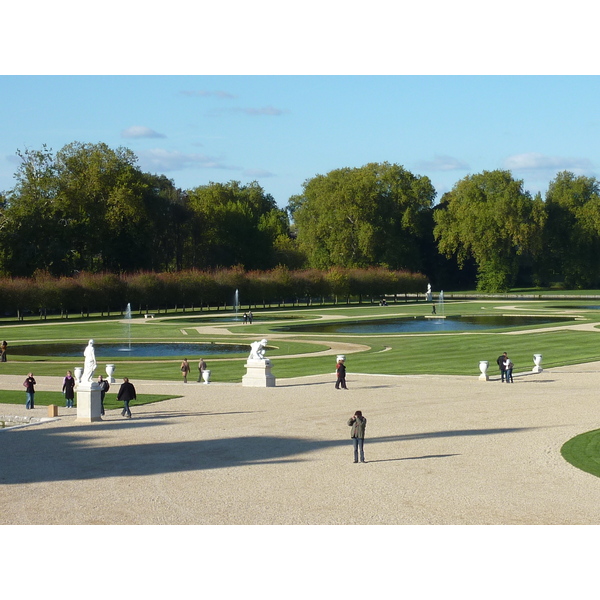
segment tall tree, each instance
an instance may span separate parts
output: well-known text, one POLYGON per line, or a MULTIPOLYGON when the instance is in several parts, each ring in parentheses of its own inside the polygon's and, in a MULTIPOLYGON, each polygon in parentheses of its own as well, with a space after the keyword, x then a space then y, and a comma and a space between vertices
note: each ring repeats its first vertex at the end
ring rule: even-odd
POLYGON ((496 170, 468 176, 458 182, 444 198, 445 202, 435 213, 434 235, 438 241, 440 252, 448 256, 455 255, 462 266, 470 257, 474 259, 477 265, 478 290, 490 292, 506 291, 515 281, 519 266, 519 257, 527 250, 534 248, 543 228, 545 213, 541 201, 533 201, 529 193, 523 190, 523 181, 514 179, 509 171, 496 170))
POLYGON ((245 186, 235 180, 225 184, 219 183, 211 183, 188 191, 188 205, 195 217, 198 225, 195 242, 196 263, 186 266, 203 268, 208 267, 223 267, 242 265, 248 269, 267 269, 276 266, 275 242, 280 235, 289 236, 289 224, 286 212, 278 208, 272 196, 264 192, 263 188, 255 181, 245 186))
POLYGON ((423 267, 422 247, 426 230, 427 215, 435 197, 435 191, 428 177, 415 176, 400 165, 385 163, 369 163, 361 168, 347 168, 334 170, 325 175, 318 175, 304 183, 302 194, 291 198, 288 207, 296 226, 299 247, 306 255, 310 266, 316 268, 328 268, 333 266, 358 267, 377 265, 418 270, 423 267))
POLYGON ((588 287, 600 285, 600 262, 598 258, 600 251, 600 185, 595 178, 575 175, 571 172, 563 171, 550 183, 546 196, 546 207, 548 218, 545 235, 545 261, 547 277, 550 281, 563 281, 566 287, 588 287))

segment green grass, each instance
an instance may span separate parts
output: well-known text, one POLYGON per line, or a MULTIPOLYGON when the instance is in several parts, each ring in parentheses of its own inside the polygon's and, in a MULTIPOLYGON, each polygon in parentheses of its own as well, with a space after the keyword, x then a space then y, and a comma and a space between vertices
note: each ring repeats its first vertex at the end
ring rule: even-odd
MULTIPOLYGON (((600 311, 586 308, 600 305, 600 300, 565 300, 529 301, 516 299, 449 301, 444 304, 444 316, 493 315, 511 314, 556 317, 556 322, 508 329, 458 333, 351 335, 277 331, 279 326, 289 324, 292 317, 306 321, 328 319, 352 320, 431 315, 431 304, 423 302, 401 302, 383 307, 368 304, 257 310, 253 326, 231 321, 214 322, 215 316, 231 317, 232 313, 161 314, 151 322, 133 318, 130 329, 132 342, 172 341, 181 342, 249 343, 263 337, 270 341, 267 356, 273 360, 273 374, 281 378, 334 372, 335 357, 315 355, 336 342, 363 344, 370 349, 355 353, 346 352, 349 373, 479 375, 478 361, 488 359, 490 376, 497 373, 495 360, 500 353, 507 351, 515 364, 515 373, 533 369, 533 354, 541 352, 545 368, 600 360, 600 331, 572 331, 568 325, 600 322, 600 311), (558 319, 566 315, 575 315, 582 320, 565 322, 558 319), (287 358, 280 357, 305 353, 310 356, 287 358), (549 326, 559 327, 557 331, 544 331, 549 326), (198 331, 204 324, 212 329, 198 331), (526 334, 516 335, 521 330, 527 330, 526 334)), ((103 343, 126 342, 128 330, 121 320, 93 318, 87 321, 39 321, 0 326, 0 338, 9 341, 8 363, 0 363, 0 389, 2 385, 2 374, 24 375, 31 370, 36 375, 59 376, 83 363, 83 350, 89 338, 94 338, 97 347, 103 343), (32 353, 28 356, 11 356, 9 347, 20 344, 41 344, 57 341, 73 341, 81 343, 82 358, 48 358, 32 353)), ((179 365, 183 357, 150 359, 115 357, 100 359, 97 373, 104 373, 104 365, 112 361, 116 366, 115 377, 120 380, 124 375, 134 379, 181 380, 179 365)), ((213 358, 205 355, 213 382, 240 382, 245 370, 246 352, 226 357, 213 358)), ((194 362, 200 357, 187 355, 192 367, 192 379, 196 375, 194 362)))
MULTIPOLYGON (((48 406, 50 405, 65 406, 66 404, 64 396, 62 392, 46 391, 41 392, 37 391, 34 400, 36 406, 48 406)), ((26 400, 26 396, 24 391, 7 390, 0 390, 0 404, 25 404, 26 400)), ((135 401, 131 402, 131 406, 149 404, 179 397, 181 397, 176 395, 165 395, 139 394, 135 401)), ((104 403, 105 409, 109 409, 122 408, 122 402, 118 402, 116 398, 116 394, 109 391, 105 398, 104 403)))
POLYGON ((564 444, 561 449, 561 453, 564 459, 575 467, 600 478, 600 430, 594 430, 579 435, 573 438, 564 444))

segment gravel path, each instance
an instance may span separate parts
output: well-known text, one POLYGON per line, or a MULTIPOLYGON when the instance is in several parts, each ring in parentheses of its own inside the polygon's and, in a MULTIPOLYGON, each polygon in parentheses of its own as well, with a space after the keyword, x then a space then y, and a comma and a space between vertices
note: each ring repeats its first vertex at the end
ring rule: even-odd
MULTIPOLYGON (((102 423, 78 423, 75 412, 60 407, 58 420, 0 432, 0 524, 597 524, 600 501, 600 479, 576 469, 562 459, 559 448, 571 437, 599 427, 596 393, 600 386, 600 362, 546 370, 539 374, 515 374, 515 384, 501 384, 497 376, 485 383, 476 377, 424 376, 373 376, 348 372, 348 391, 333 389, 333 375, 279 380, 275 388, 246 388, 239 384, 133 381, 138 392, 177 393, 184 397, 146 406, 132 406, 133 418, 125 421, 118 410, 109 411, 102 423), (367 416, 366 464, 353 464, 347 419, 359 408, 367 416)), ((46 417, 46 406, 28 411, 21 405, 0 405, 0 414, 46 417)), ((38 377, 37 392, 60 389, 61 378, 38 377)), ((3 376, 0 383, 3 389, 21 389, 22 377, 3 376)))

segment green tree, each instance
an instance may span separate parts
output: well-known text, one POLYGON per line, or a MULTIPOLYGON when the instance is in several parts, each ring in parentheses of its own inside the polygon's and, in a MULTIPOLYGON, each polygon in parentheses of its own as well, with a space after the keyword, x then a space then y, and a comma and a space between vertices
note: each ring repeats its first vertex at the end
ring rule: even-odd
POLYGON ((332 266, 352 267, 385 266, 418 270, 423 267, 422 247, 427 231, 426 222, 436 193, 428 177, 415 176, 400 165, 385 163, 369 163, 361 168, 345 168, 332 171, 326 175, 318 175, 304 183, 302 194, 291 198, 288 207, 296 226, 299 248, 306 254, 309 265, 315 268, 328 268, 332 266))
POLYGON ((275 243, 279 236, 289 235, 289 223, 285 211, 278 208, 272 196, 264 192, 263 188, 255 181, 245 186, 235 180, 225 184, 213 183, 193 189, 188 192, 188 205, 196 220, 193 243, 195 259, 194 264, 187 266, 194 268, 242 266, 247 269, 267 269, 275 266, 275 243))
POLYGON ((435 213, 434 235, 438 242, 440 252, 448 256, 455 255, 462 266, 471 256, 477 264, 478 290, 492 292, 506 291, 515 281, 519 266, 519 258, 525 251, 535 248, 535 241, 541 236, 545 215, 544 208, 540 201, 533 201, 529 193, 523 190, 523 181, 514 179, 509 171, 496 170, 468 176, 458 182, 450 193, 445 195, 443 205, 435 213))
POLYGON ((550 184, 546 196, 547 223, 544 237, 545 257, 544 262, 546 277, 549 281, 563 281, 566 287, 592 287, 600 284, 600 264, 597 258, 600 252, 600 186, 595 178, 575 175, 567 171, 562 171, 550 184))

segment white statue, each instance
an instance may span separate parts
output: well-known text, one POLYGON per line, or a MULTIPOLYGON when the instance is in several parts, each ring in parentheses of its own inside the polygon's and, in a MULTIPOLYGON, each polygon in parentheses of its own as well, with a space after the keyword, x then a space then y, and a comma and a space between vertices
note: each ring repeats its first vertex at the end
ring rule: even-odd
POLYGON ((92 382, 94 374, 95 369, 97 365, 95 357, 94 340, 90 339, 87 346, 84 351, 84 368, 81 380, 84 383, 88 382, 92 382))
POLYGON ((251 345, 251 350, 250 354, 248 358, 250 360, 254 359, 257 360, 265 360, 265 354, 267 343, 268 343, 266 339, 261 339, 263 340, 253 342, 251 345))
POLYGON ((426 294, 426 301, 432 301, 433 297, 432 296, 432 291, 431 284, 428 284, 426 294))

